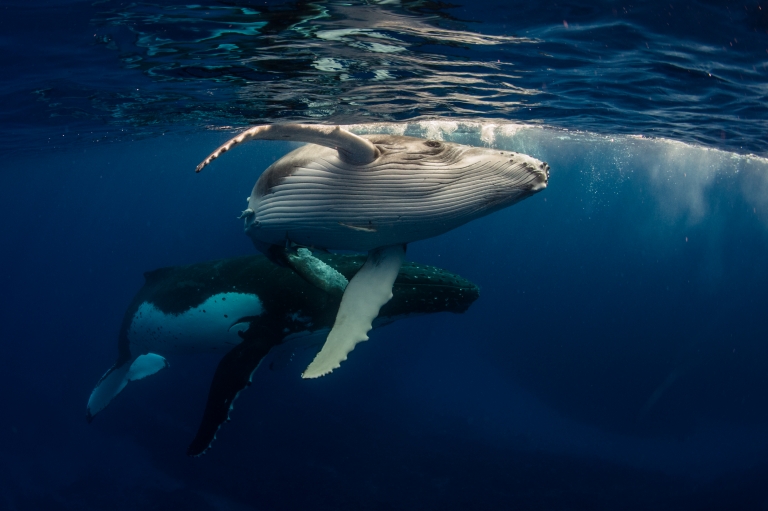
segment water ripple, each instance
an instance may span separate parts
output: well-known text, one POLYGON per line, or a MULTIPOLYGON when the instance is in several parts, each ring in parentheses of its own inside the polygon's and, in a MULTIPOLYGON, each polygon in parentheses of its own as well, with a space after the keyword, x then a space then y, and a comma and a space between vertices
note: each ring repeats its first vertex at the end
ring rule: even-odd
POLYGON ((421 1, 317 2, 257 2, 230 0, 211 5, 164 3, 97 4, 98 13, 91 15, 96 50, 120 61, 123 74, 96 87, 91 80, 76 79, 77 69, 70 69, 66 79, 48 80, 34 90, 35 100, 6 115, 77 119, 120 128, 132 136, 172 129, 275 122, 280 120, 347 123, 441 118, 514 121, 606 133, 641 134, 703 144, 741 152, 768 154, 768 75, 766 71, 768 22, 755 18, 705 5, 683 16, 666 4, 618 9, 609 2, 570 3, 566 6, 483 5, 483 0, 462 6, 421 1))

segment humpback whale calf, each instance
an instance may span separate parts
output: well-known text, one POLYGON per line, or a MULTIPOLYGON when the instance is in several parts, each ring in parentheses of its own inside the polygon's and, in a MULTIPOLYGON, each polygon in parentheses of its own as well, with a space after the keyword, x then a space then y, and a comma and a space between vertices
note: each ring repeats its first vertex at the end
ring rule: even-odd
MULTIPOLYGON (((199 456, 209 447, 222 423, 228 420, 231 408, 240 391, 250 384, 252 376, 260 363, 273 347, 286 343, 286 347, 328 332, 333 324, 346 283, 364 263, 364 256, 320 254, 315 257, 306 249, 299 249, 292 257, 294 266, 313 265, 313 276, 325 275, 326 286, 312 285, 288 268, 277 266, 261 255, 160 269, 145 273, 145 283, 127 309, 119 332, 117 361, 98 382, 89 399, 86 412, 89 422, 119 394, 128 383, 156 373, 169 365, 163 356, 186 353, 221 352, 223 356, 215 372, 199 429, 188 449, 188 455, 199 456)), ((406 316, 446 311, 463 313, 479 295, 478 287, 459 276, 431 266, 405 263, 394 282, 395 298, 383 307, 374 326, 379 326, 406 316)))
MULTIPOLYGON (((381 307, 392 297, 392 285, 404 260, 406 244, 439 235, 473 220, 512 205, 544 189, 549 180, 549 165, 524 154, 403 136, 382 134, 358 136, 337 126, 278 124, 250 128, 223 144, 198 165, 197 172, 234 146, 250 140, 288 140, 308 143, 281 158, 264 171, 258 179, 241 217, 245 222, 245 230, 257 248, 277 263, 292 266, 285 255, 293 246, 314 247, 332 250, 368 251, 368 259, 346 288, 332 329, 321 351, 302 374, 304 378, 320 377, 336 369, 356 344, 364 340, 381 307)), ((311 281, 311 272, 297 270, 311 281)))

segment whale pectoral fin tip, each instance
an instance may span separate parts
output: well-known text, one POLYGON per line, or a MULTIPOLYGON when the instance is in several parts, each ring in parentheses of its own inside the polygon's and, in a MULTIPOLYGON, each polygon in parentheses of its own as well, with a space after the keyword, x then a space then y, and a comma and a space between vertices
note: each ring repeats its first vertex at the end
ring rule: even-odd
POLYGON ((340 367, 340 363, 347 359, 346 355, 344 358, 334 365, 325 369, 318 367, 313 367, 314 362, 308 366, 306 370, 301 374, 302 379, 315 379, 326 375, 331 373, 336 369, 340 367))
POLYGON ((252 381, 253 375, 271 348, 279 343, 283 336, 273 331, 262 332, 263 342, 258 343, 245 341, 237 345, 222 358, 215 372, 210 388, 206 405, 197 433, 187 449, 187 456, 197 457, 205 453, 211 446, 220 427, 225 423, 230 421, 229 415, 238 396, 252 381))
POLYGON ((215 154, 210 156, 201 162, 196 168, 196 173, 199 173, 214 160, 215 160, 217 156, 215 154))
POLYGON ((303 378, 315 378, 325 375, 339 367, 358 343, 368 340, 367 333, 371 330, 373 321, 378 315, 380 308, 392 298, 392 287, 401 267, 405 254, 404 245, 384 247, 370 251, 367 261, 350 281, 345 290, 334 325, 321 350, 302 375, 303 378))
POLYGON ((164 368, 169 367, 167 360, 162 356, 152 353, 147 353, 133 359, 125 360, 109 369, 99 381, 90 395, 86 410, 86 418, 89 423, 93 420, 94 416, 106 407, 130 382, 139 380, 156 373, 164 368))

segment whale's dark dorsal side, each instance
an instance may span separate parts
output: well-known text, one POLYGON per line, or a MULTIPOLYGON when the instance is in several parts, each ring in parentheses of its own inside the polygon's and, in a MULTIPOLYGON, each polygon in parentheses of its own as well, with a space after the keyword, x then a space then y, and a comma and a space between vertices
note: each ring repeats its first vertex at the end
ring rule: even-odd
MULTIPOLYGON (((261 255, 162 269, 147 273, 145 283, 127 310, 118 340, 118 361, 100 380, 90 397, 85 414, 89 421, 102 410, 131 382, 154 374, 169 365, 163 356, 184 353, 210 352, 223 354, 213 378, 198 431, 187 452, 194 457, 208 450, 222 424, 228 420, 235 399, 250 383, 254 373, 272 348, 284 344, 288 354, 295 346, 293 338, 302 343, 320 341, 333 325, 344 292, 343 283, 359 273, 366 262, 365 256, 339 255, 320 253, 315 256, 302 248, 288 259, 296 267, 311 268, 312 279, 304 279, 288 268, 274 265, 261 255)), ((392 288, 395 296, 381 308, 374 326, 386 324, 407 316, 440 312, 463 313, 479 295, 478 287, 459 276, 434 267, 404 262, 392 288)))

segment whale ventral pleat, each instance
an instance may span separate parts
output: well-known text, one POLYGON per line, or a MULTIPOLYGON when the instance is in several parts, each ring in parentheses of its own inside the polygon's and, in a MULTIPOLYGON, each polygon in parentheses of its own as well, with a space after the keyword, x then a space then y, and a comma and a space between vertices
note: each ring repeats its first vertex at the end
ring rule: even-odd
POLYGON ((282 183, 285 178, 293 174, 297 169, 312 163, 312 159, 308 157, 300 157, 302 158, 284 159, 280 159, 268 167, 259 178, 255 186, 255 196, 262 197, 271 193, 274 187, 282 183))

